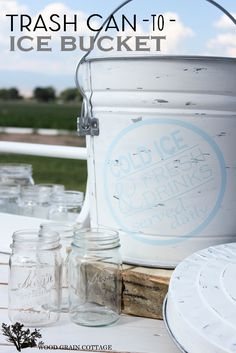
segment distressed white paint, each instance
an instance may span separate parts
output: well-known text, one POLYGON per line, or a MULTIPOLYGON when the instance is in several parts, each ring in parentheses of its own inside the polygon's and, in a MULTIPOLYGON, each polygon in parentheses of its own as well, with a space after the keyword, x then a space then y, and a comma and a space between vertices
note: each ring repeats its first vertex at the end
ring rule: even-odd
MULTIPOLYGON (((114 326, 98 328, 88 328, 76 325, 70 322, 67 315, 63 314, 59 322, 53 326, 41 329, 41 331, 45 344, 60 345, 90 345, 94 344, 101 345, 109 344, 112 345, 112 351, 108 351, 111 353, 155 353, 159 352, 164 353, 179 353, 179 351, 171 341, 162 321, 123 316, 119 322, 114 326)), ((9 353, 17 352, 14 347, 7 347, 5 338, 0 334, 0 352, 9 353)), ((0 322, 4 322, 9 323, 7 316, 7 310, 0 310, 0 322)), ((27 352, 42 352, 42 350, 36 349, 27 349, 27 352)), ((57 352, 57 351, 48 349, 47 352, 57 352)), ((68 350, 57 350, 60 352, 68 352, 68 350)), ((95 349, 93 352, 96 353, 95 349)))
POLYGON ((236 60, 198 57, 163 57, 135 58, 92 59, 82 65, 80 73, 80 82, 92 104, 92 115, 100 120, 100 135, 88 139, 88 161, 90 184, 91 223, 95 226, 108 226, 120 230, 123 258, 128 262, 143 265, 173 267, 191 253, 208 246, 234 241, 236 232, 235 220, 236 212, 236 166, 235 159, 236 137, 236 60))
POLYGON ((168 295, 166 314, 167 321, 172 334, 182 347, 189 353, 236 353, 236 248, 236 244, 225 244, 200 251, 190 256, 176 268, 171 279, 168 295))

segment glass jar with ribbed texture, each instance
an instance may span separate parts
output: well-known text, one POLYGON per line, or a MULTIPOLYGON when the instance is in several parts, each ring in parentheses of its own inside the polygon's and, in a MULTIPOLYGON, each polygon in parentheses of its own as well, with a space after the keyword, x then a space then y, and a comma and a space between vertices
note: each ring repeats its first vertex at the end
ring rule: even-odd
POLYGON ((118 233, 109 229, 93 228, 91 229, 80 229, 76 231, 72 245, 72 249, 69 259, 69 293, 70 315, 72 321, 78 324, 86 326, 103 326, 111 324, 118 320, 121 310, 121 295, 122 289, 121 272, 122 260, 119 252, 120 244, 118 233))
POLYGON ((32 175, 32 165, 18 163, 20 164, 9 163, 3 164, 5 163, 0 163, 0 184, 7 184, 12 183, 17 184, 22 186, 33 185, 34 181, 32 175))
POLYGON ((49 211, 49 219, 52 220, 56 221, 75 222, 82 208, 84 198, 84 194, 83 192, 66 190, 66 191, 58 193, 53 195, 51 199, 51 205, 49 211))
POLYGON ((42 234, 37 230, 24 230, 13 233, 13 241, 11 245, 12 253, 10 257, 9 265, 10 269, 9 274, 9 300, 8 311, 11 322, 19 322, 27 326, 37 327, 49 325, 55 323, 59 318, 59 310, 61 294, 60 292, 61 264, 59 237, 58 233, 50 231, 46 231, 42 234))

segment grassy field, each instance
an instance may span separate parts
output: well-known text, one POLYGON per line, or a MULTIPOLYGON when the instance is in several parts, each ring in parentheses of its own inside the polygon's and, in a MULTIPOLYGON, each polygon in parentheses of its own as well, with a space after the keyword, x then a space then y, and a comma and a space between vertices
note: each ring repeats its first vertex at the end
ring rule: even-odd
POLYGON ((29 101, 12 102, 8 102, 0 101, 0 126, 5 127, 16 127, 43 128, 61 129, 68 130, 76 131, 77 127, 76 119, 80 112, 80 104, 75 104, 67 103, 63 104, 57 103, 37 103, 29 101))
POLYGON ((62 159, 39 157, 30 156, 8 155, 4 155, 0 154, 0 163, 27 163, 32 164, 33 168, 33 177, 36 183, 55 183, 64 184, 67 190, 74 190, 85 191, 86 185, 87 174, 87 170, 86 161, 62 159))
MULTIPOLYGON (((76 118, 79 114, 80 110, 80 104, 39 103, 22 101, 20 102, 0 102, 0 126, 9 127, 17 127, 44 128, 62 129, 76 131, 76 118)), ((64 184, 67 189, 85 191, 87 175, 86 161, 39 157, 30 156, 10 155, 0 154, 0 163, 28 163, 33 165, 33 176, 36 183, 59 183, 64 184)))

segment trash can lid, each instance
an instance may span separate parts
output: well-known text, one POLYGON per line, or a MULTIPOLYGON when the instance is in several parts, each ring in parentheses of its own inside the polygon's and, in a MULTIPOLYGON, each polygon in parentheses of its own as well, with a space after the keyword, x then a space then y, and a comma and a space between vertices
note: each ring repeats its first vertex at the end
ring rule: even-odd
POLYGON ((202 250, 192 255, 178 265, 172 276, 169 288, 168 296, 164 306, 164 315, 167 327, 172 337, 183 352, 192 353, 236 353, 236 243, 234 244, 226 244, 202 250))

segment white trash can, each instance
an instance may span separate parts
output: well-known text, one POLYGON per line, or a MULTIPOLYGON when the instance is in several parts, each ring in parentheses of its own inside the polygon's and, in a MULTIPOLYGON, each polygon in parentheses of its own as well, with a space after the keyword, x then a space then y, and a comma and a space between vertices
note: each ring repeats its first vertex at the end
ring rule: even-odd
MULTIPOLYGON (((91 226, 96 227, 110 227, 120 231, 123 258, 126 262, 138 265, 174 267, 184 258, 194 252, 212 245, 234 241, 236 237, 236 105, 236 58, 196 56, 115 56, 103 58, 88 58, 91 51, 83 57, 77 69, 77 83, 84 97, 84 109, 79 120, 79 132, 87 136, 91 226)), ((219 8, 236 24, 236 19, 213 0, 205 0, 219 8)), ((113 13, 133 0, 126 0, 113 13)))
POLYGON ((83 89, 90 101, 92 109, 91 114, 98 120, 99 128, 98 136, 87 136, 90 192, 91 218, 92 226, 117 228, 121 233, 123 259, 128 262, 141 265, 171 267, 193 252, 211 245, 234 241, 236 232, 236 161, 235 157, 236 141, 236 59, 203 57, 159 57, 148 57, 88 59, 81 66, 79 79, 83 89))

